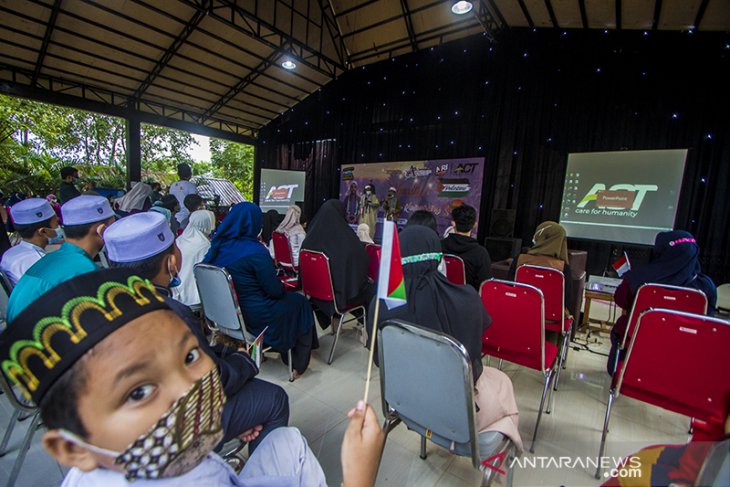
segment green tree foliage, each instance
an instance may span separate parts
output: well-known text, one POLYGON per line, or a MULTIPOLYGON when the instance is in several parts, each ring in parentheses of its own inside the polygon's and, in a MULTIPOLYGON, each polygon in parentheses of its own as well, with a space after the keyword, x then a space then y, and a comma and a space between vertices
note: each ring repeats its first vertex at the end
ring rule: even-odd
MULTIPOLYGON (((55 191, 59 183, 59 168, 69 165, 79 168, 83 180, 94 180, 98 187, 123 188, 126 182, 126 127, 123 119, 85 111, 0 95, 0 188, 6 192, 19 191, 29 194, 44 195, 55 191)), ((212 139, 211 145, 214 161, 195 163, 188 152, 197 142, 189 133, 148 124, 141 124, 141 149, 143 178, 168 185, 177 179, 176 166, 182 162, 192 163, 195 175, 229 178, 250 200, 253 186, 253 147, 212 139)))
POLYGON ((252 201, 253 197, 253 182, 254 148, 253 146, 217 139, 211 139, 210 142, 212 175, 216 177, 228 179, 237 187, 248 201, 252 201))

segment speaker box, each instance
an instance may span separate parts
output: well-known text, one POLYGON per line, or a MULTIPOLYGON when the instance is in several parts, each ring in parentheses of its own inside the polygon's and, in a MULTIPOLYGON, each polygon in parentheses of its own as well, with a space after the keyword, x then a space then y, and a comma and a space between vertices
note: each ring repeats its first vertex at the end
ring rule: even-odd
POLYGON ((502 238, 486 237, 484 244, 490 255, 491 260, 493 263, 502 261, 511 258, 515 258, 519 255, 521 248, 522 240, 514 238, 502 238))
POLYGON ((516 209, 493 209, 492 211, 489 228, 489 237, 508 238, 513 238, 516 214, 516 209))

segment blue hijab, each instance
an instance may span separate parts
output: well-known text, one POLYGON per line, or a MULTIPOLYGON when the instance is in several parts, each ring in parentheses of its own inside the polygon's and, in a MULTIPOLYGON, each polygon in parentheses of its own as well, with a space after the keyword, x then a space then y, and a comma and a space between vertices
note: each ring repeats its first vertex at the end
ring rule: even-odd
POLYGON ((204 263, 209 263, 223 267, 231 265, 244 257, 260 253, 268 254, 268 250, 257 240, 262 228, 262 213, 259 207, 253 203, 244 202, 234 205, 228 214, 220 224, 212 241, 211 246, 204 259, 204 263))
POLYGON ((678 230, 658 233, 655 240, 652 261, 645 265, 629 271, 624 277, 629 283, 632 293, 635 295, 641 285, 648 283, 655 283, 694 288, 702 291, 706 294, 709 304, 708 309, 714 306, 716 298, 716 287, 710 278, 701 272, 699 260, 699 248, 693 236, 689 232, 678 230))

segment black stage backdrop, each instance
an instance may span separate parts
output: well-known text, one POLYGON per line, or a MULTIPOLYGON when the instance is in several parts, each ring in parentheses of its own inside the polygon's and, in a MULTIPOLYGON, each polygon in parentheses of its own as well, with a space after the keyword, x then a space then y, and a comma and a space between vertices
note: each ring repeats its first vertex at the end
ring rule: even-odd
MULTIPOLYGON (((356 69, 325 86, 261 130, 256 155, 257 178, 261 168, 306 169, 309 174, 305 215, 310 217, 325 199, 337 196, 340 164, 483 156, 486 160, 479 240, 487 236, 491 211, 500 208, 516 208, 515 236, 528 243, 537 224, 547 219, 558 220, 568 152, 690 148, 675 228, 691 231, 701 244, 703 269, 718 283, 730 281, 730 51, 730 34, 638 31, 530 30, 514 29, 500 34, 493 44, 481 35, 356 69)), ((572 240, 570 247, 589 251, 589 273, 600 273, 619 250, 627 250, 635 264, 649 259, 647 248, 572 240)))

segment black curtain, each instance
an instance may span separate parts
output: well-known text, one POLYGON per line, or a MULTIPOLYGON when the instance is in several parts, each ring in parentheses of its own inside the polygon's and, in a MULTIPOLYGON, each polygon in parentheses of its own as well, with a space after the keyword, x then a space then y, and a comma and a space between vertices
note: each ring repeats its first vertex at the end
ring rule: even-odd
MULTIPOLYGON (((310 215, 327 198, 337 196, 340 164, 483 156, 486 160, 479 228, 479 240, 487 236, 492 209, 516 208, 515 236, 528 243, 536 226, 543 220, 558 219, 568 152, 690 148, 675 227, 693 232, 701 244, 703 269, 718 282, 730 281, 730 200, 725 189, 730 181, 730 35, 712 33, 514 29, 500 34, 494 43, 477 36, 356 69, 335 80, 262 129, 257 154, 257 168, 295 168, 292 161, 307 159, 311 147, 328 140, 332 149, 308 170, 308 198, 310 215)), ((636 264, 649 259, 646 248, 573 240, 570 247, 589 250, 589 272, 600 273, 613 256, 626 249, 636 264)))

